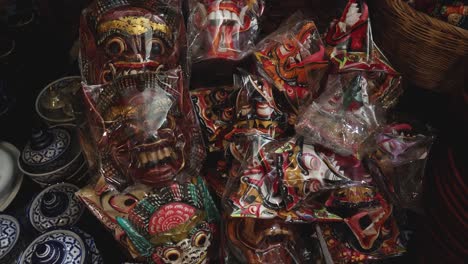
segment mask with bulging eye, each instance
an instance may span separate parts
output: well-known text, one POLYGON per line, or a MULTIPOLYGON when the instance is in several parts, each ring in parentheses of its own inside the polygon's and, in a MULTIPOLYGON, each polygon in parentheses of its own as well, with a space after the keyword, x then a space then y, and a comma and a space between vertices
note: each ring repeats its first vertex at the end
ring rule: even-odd
POLYGON ((189 19, 193 34, 189 36, 192 44, 191 49, 192 56, 194 60, 217 58, 236 60, 241 58, 254 44, 255 39, 258 33, 258 20, 263 12, 263 0, 198 0, 192 7, 192 12, 189 19))
POLYGON ((91 132, 97 144, 97 150, 100 154, 101 160, 100 172, 107 182, 119 189, 123 189, 133 182, 138 182, 153 186, 160 185, 178 179, 182 179, 190 173, 195 173, 200 170, 200 163, 204 156, 204 151, 201 141, 201 137, 189 99, 188 94, 184 91, 180 76, 180 70, 163 74, 156 74, 152 73, 142 74, 143 79, 136 76, 122 77, 110 84, 102 87, 84 87, 89 111, 89 118, 91 125, 91 132))
POLYGON ((217 211, 204 185, 188 183, 182 185, 176 184, 158 189, 141 201, 131 210, 128 219, 118 217, 118 223, 126 232, 140 253, 148 259, 149 263, 167 263, 176 264, 209 263, 208 250, 214 239, 214 233, 215 229, 214 222, 217 218, 217 211))
POLYGON ((310 21, 306 21, 297 24, 289 28, 276 32, 258 44, 258 48, 255 54, 259 71, 261 73, 272 82, 277 89, 284 94, 293 110, 297 114, 299 108, 308 103, 315 97, 319 87, 319 83, 328 65, 327 58, 325 54, 325 48, 316 29, 314 22, 310 21))
POLYGON ((300 241, 305 236, 301 235, 295 225, 286 224, 282 221, 270 220, 263 220, 248 218, 227 218, 225 223, 227 246, 227 250, 235 259, 241 263, 257 264, 264 263, 303 263, 303 258, 299 251, 303 249, 300 241))
POLYGON ((234 120, 234 102, 237 91, 229 87, 223 88, 214 88, 202 88, 190 92, 194 107, 198 117, 207 146, 209 152, 220 151, 224 151, 224 147, 223 142, 225 134, 230 130, 227 130, 231 127, 234 120))
POLYGON ((238 87, 237 97, 235 103, 235 115, 232 128, 225 136, 225 141, 234 142, 234 146, 229 148, 237 147, 235 143, 236 138, 252 135, 263 135, 272 138, 280 138, 290 131, 291 127, 288 121, 288 116, 285 112, 281 111, 275 100, 271 84, 262 78, 244 73, 235 76, 235 86, 238 87))
POLYGON ((182 16, 176 8, 156 0, 145 1, 127 0, 120 1, 104 0, 99 0, 90 5, 84 12, 81 21, 80 34, 81 44, 81 67, 82 75, 88 84, 106 84, 121 76, 134 75, 150 72, 156 72, 175 68, 180 64, 179 59, 184 55, 179 52, 185 43, 185 31, 182 16))

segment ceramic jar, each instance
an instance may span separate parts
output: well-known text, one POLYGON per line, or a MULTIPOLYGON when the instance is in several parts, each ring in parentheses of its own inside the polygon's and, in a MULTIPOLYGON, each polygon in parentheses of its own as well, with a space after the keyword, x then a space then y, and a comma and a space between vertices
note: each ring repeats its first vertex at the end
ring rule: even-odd
POLYGON ((51 186, 45 189, 35 196, 27 210, 27 215, 30 225, 38 232, 42 233, 52 228, 61 228, 71 226, 77 223, 83 213, 84 207, 82 203, 75 194, 79 189, 78 187, 67 183, 59 183, 51 186))
POLYGON ((49 128, 35 129, 30 140, 23 150, 18 160, 18 165, 21 171, 28 175, 34 181, 43 187, 60 182, 68 182, 73 184, 87 172, 87 166, 79 142, 77 128, 73 125, 65 124, 54 126, 49 128))
POLYGON ((14 263, 18 257, 21 251, 22 245, 20 237, 21 233, 20 232, 20 225, 16 218, 9 215, 0 214, 0 263, 14 263))
POLYGON ((38 115, 49 124, 70 123, 75 122, 75 114, 77 106, 76 103, 77 100, 73 100, 78 93, 81 87, 81 76, 71 76, 69 77, 65 77, 48 84, 39 94, 36 99, 35 105, 35 109, 38 115))
POLYGON ((23 178, 23 174, 18 168, 16 160, 17 160, 20 154, 19 150, 14 146, 7 142, 0 142, 0 212, 4 211, 10 204, 16 196, 19 190, 22 183, 23 178))
POLYGON ((74 229, 59 229, 50 231, 39 236, 25 249, 18 262, 20 264, 103 264, 103 261, 97 248, 93 238, 88 234, 76 228, 74 229))

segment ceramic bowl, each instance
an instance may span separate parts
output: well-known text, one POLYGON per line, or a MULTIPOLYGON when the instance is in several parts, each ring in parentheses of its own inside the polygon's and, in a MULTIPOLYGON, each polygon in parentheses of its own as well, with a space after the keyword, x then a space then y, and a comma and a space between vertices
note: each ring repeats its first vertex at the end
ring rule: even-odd
POLYGON ((103 262, 101 257, 92 237, 81 230, 75 229, 56 229, 43 234, 34 240, 25 250, 19 259, 18 263, 21 264, 102 264, 103 262))
POLYGON ((23 178, 23 174, 18 168, 16 161, 20 154, 19 150, 11 144, 6 142, 0 142, 0 212, 6 209, 16 196, 19 190, 22 183, 23 178))
POLYGON ((34 131, 31 139, 23 150, 18 160, 18 166, 22 172, 26 174, 34 181, 43 186, 66 181, 66 179, 73 175, 78 171, 85 161, 78 138, 77 129, 74 125, 67 124, 65 125, 59 125, 44 129, 38 129, 34 131))
POLYGON ((81 87, 81 76, 71 76, 69 77, 65 77, 48 84, 38 95, 35 102, 35 109, 38 115, 49 124, 70 123, 75 121, 75 111, 72 103, 73 96, 76 96, 81 87))
POLYGON ((50 186, 42 191, 32 200, 27 213, 30 223, 37 231, 42 233, 52 228, 60 228, 70 226, 72 226, 77 223, 83 213, 84 207, 82 203, 75 194, 79 189, 77 186, 66 183, 61 183, 50 186))
POLYGON ((13 217, 9 215, 1 214, 0 217, 0 263, 12 263, 18 256, 20 250, 17 246, 20 236, 20 225, 18 221, 13 217))

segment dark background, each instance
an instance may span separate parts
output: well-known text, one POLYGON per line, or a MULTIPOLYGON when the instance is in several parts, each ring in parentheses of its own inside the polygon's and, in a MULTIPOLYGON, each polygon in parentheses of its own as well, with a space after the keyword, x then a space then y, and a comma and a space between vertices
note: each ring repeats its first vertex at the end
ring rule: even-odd
MULTIPOLYGON (((6 57, 0 58, 0 77, 2 88, 8 95, 12 103, 8 112, 0 117, 0 140, 13 143, 18 149, 22 149, 30 136, 32 127, 37 126, 40 121, 34 110, 34 102, 37 95, 48 83, 65 76, 79 75, 78 65, 69 52, 78 37, 78 24, 80 11, 87 5, 86 1, 59 0, 38 0, 37 2, 25 1, 0 0, 0 50, 11 40, 15 41, 14 53, 6 57), (9 6, 11 11, 5 11, 9 6)), ((455 162, 462 174, 466 175, 466 139, 468 135, 467 122, 467 103, 468 99, 465 86, 448 94, 441 94, 411 85, 408 77, 404 83, 405 92, 401 97, 396 110, 432 126, 438 131, 437 138, 428 167, 428 171, 438 170, 439 175, 452 176, 448 171, 445 175, 439 166, 449 166, 444 162, 447 157, 446 152, 449 148, 455 155, 455 162)), ((437 228, 450 225, 453 211, 442 210, 451 202, 440 202, 446 193, 451 193, 452 184, 461 184, 446 181, 444 193, 434 190, 434 174, 428 174, 426 181, 425 205, 427 209, 439 203, 442 209, 430 215, 410 214, 406 227, 416 232, 410 242, 408 256, 394 260, 399 263, 410 262, 442 263, 428 256, 440 257, 443 261, 449 249, 454 260, 443 263, 456 263, 466 257, 466 248, 459 249, 449 243, 460 243, 459 237, 454 239, 448 239, 450 230, 440 231, 438 238, 444 243, 433 243, 434 236, 429 235, 437 228), (435 225, 431 219, 438 217, 440 221, 435 225)), ((340 16, 344 1, 270 0, 262 24, 262 36, 277 28, 284 19, 298 10, 316 21, 322 33, 332 18, 340 16)), ((93 235, 106 263, 122 263, 125 258, 123 251, 97 220, 86 211, 84 216, 79 224, 80 228, 93 235)), ((25 206, 39 188, 25 176, 23 186, 15 200, 6 212, 21 217, 25 210, 25 206)), ((463 221, 461 236, 466 233, 466 216, 463 221)), ((462 189, 466 195, 466 184, 463 176, 462 189)), ((194 81, 202 71, 194 71, 194 81)), ((34 233, 24 234, 32 238, 34 233)), ((372 30, 386 30, 379 27, 372 30)))

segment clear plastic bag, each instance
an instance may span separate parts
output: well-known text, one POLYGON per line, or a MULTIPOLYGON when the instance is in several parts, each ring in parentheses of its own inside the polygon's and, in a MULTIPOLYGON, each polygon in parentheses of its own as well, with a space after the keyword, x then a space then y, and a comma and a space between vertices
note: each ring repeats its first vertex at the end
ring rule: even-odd
POLYGON ((312 145, 304 144, 302 137, 295 137, 281 141, 273 140, 258 135, 249 137, 249 141, 244 158, 235 177, 229 178, 226 192, 224 198, 226 209, 230 212, 232 217, 248 217, 264 219, 280 218, 286 221, 299 222, 306 222, 320 220, 336 220, 340 218, 324 210, 322 202, 314 199, 329 190, 349 186, 360 185, 371 181, 370 176, 362 166, 361 162, 351 156, 347 157, 341 156, 322 148, 317 148, 312 145))
POLYGON ((314 231, 309 225, 302 225, 287 223, 278 219, 274 220, 267 220, 247 218, 234 218, 226 217, 223 225, 225 234, 224 239, 225 263, 247 263, 251 264, 270 263, 284 264, 285 263, 312 263, 322 258, 318 243, 313 239, 314 231))
POLYGON ((121 76, 155 72, 173 69, 181 65, 185 67, 185 55, 186 38, 184 21, 181 11, 181 0, 170 0, 166 1, 152 0, 147 1, 129 0, 116 1, 110 0, 96 0, 82 13, 80 28, 80 67, 83 80, 87 85, 106 84, 121 76))
POLYGON ((322 145, 341 155, 354 155, 359 157, 362 145, 368 137, 384 123, 384 121, 379 104, 370 100, 374 97, 370 92, 368 80, 361 73, 357 72, 344 75, 338 74, 329 76, 325 92, 313 103, 302 112, 295 127, 297 133, 304 136, 307 143, 322 145))
POLYGON ((325 36, 324 41, 327 46, 327 52, 330 56, 332 73, 359 72, 368 80, 369 92, 375 95, 375 101, 379 102, 383 109, 388 109, 395 105, 400 94, 402 93, 401 78, 400 74, 393 68, 374 42, 371 30, 368 7, 365 1, 349 0, 340 19, 333 20, 325 36))
POLYGON ((369 263, 373 261, 401 255, 406 251, 399 238, 400 232, 397 224, 393 215, 393 206, 385 200, 381 194, 374 187, 366 186, 354 186, 333 191, 326 203, 327 210, 341 216, 344 221, 335 223, 319 223, 319 229, 325 252, 330 255, 334 263, 369 263))
POLYGON ((199 173, 205 153, 201 136, 197 122, 188 93, 183 87, 180 69, 158 74, 150 73, 121 77, 110 84, 91 86, 83 85, 83 93, 89 124, 89 130, 82 131, 82 135, 90 134, 91 148, 86 154, 91 164, 95 164, 96 177, 103 177, 105 181, 116 189, 121 190, 134 183, 141 183, 151 186, 160 186, 175 180, 182 182, 199 173))
POLYGON ((366 163, 374 178, 379 187, 393 204, 398 207, 418 210, 421 206, 420 201, 422 194, 423 180, 425 171, 425 167, 432 144, 435 138, 433 131, 429 128, 419 129, 407 123, 393 123, 388 125, 380 132, 375 135, 372 141, 373 149, 367 159, 366 163))
POLYGON ((301 106, 306 105, 317 95, 320 87, 320 82, 328 67, 328 59, 326 54, 324 45, 313 21, 308 20, 290 19, 290 21, 258 43, 256 47, 255 54, 258 70, 260 74, 273 83, 275 88, 285 95, 291 107, 296 114, 301 106))
POLYGON ((188 21, 188 33, 189 51, 193 62, 209 59, 219 59, 238 60, 245 56, 253 47, 259 31, 258 26, 258 21, 263 12, 264 4, 264 0, 256 0, 252 1, 244 0, 189 0, 190 14, 188 21))

